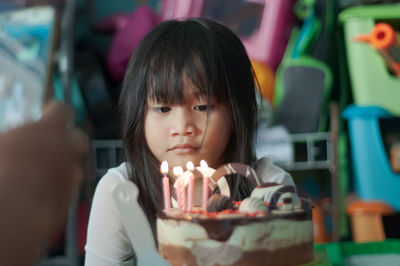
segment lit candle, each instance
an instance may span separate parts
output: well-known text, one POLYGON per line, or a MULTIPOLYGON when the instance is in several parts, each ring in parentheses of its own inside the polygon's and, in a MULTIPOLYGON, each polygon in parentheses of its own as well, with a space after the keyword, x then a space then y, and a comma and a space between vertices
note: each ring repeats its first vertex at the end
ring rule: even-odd
POLYGON ((187 211, 191 211, 192 207, 193 209, 194 191, 194 176, 192 171, 194 170, 194 164, 190 161, 188 161, 186 166, 190 173, 188 180, 188 200, 187 211))
POLYGON ((167 175, 168 173, 168 163, 165 161, 163 161, 161 165, 161 172, 163 175, 162 179, 163 193, 164 205, 164 209, 167 210, 171 208, 171 204, 170 191, 169 179, 167 175))
POLYGON ((183 174, 183 170, 182 167, 178 166, 173 168, 173 172, 176 177, 175 186, 178 204, 178 209, 184 210, 185 209, 185 205, 186 197, 184 189, 185 189, 184 184, 184 180, 181 178, 179 177, 183 174))
POLYGON ((207 172, 208 167, 207 163, 203 160, 201 160, 200 165, 203 171, 203 188, 202 192, 203 206, 204 211, 207 211, 207 205, 209 193, 209 178, 207 172))

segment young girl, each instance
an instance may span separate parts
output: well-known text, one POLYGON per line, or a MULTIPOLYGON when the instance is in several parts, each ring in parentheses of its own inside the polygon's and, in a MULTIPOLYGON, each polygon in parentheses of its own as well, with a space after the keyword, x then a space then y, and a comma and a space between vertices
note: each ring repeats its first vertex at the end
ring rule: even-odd
MULTIPOLYGON (((132 56, 126 73, 120 98, 120 105, 122 116, 122 128, 126 162, 116 168, 110 169, 98 184, 94 197, 89 223, 85 265, 131 265, 134 257, 134 253, 111 195, 111 188, 124 180, 131 180, 140 190, 138 201, 146 215, 156 238, 155 225, 157 212, 162 209, 162 191, 160 169, 160 163, 165 160, 171 169, 176 166, 184 167, 190 159, 197 167, 202 159, 206 160, 210 167, 217 168, 224 163, 235 162, 250 164, 255 160, 253 139, 257 122, 256 92, 253 71, 244 47, 239 38, 224 26, 210 20, 199 18, 195 19, 168 21, 157 25, 140 43, 132 56)), ((269 181, 290 184, 294 184, 287 173, 273 165, 268 160, 264 160, 256 166, 256 171, 263 172, 263 180, 267 176, 269 181)), ((243 178, 230 175, 227 179, 231 190, 232 199, 240 200, 250 195, 250 184, 243 178)))

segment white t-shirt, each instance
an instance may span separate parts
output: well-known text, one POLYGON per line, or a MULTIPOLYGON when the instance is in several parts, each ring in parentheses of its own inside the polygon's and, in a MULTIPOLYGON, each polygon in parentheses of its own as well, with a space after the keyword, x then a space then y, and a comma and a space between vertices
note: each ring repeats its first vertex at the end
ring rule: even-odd
MULTIPOLYGON (((123 162, 120 166, 111 169, 102 177, 97 186, 92 203, 88 227, 87 235, 85 266, 134 265, 134 253, 126 231, 123 225, 121 216, 114 202, 112 195, 112 188, 118 184, 128 180, 127 164, 123 162)), ((272 163, 268 158, 263 158, 257 161, 254 167, 259 177, 262 177, 263 182, 274 182, 289 185, 294 185, 293 181, 290 175, 286 172, 272 163)))

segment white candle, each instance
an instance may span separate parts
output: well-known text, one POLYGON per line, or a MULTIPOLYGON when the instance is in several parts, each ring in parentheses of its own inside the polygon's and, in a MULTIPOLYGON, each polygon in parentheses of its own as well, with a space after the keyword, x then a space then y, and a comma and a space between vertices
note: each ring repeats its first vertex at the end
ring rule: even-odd
POLYGON ((194 191, 194 176, 192 171, 194 170, 194 164, 190 161, 188 161, 186 166, 190 173, 188 183, 188 200, 187 211, 191 211, 192 207, 193 209, 194 191))
POLYGON ((201 160, 200 165, 203 170, 203 188, 202 192, 203 206, 204 211, 207 211, 207 205, 209 193, 209 178, 207 172, 208 167, 207 163, 203 160, 201 160))
POLYGON ((171 204, 170 191, 169 179, 167 175, 168 173, 168 163, 165 161, 163 161, 161 165, 161 172, 163 175, 162 179, 163 193, 164 205, 164 209, 167 210, 171 208, 171 204))
POLYGON ((183 174, 183 170, 182 167, 178 166, 173 168, 173 172, 176 177, 175 186, 177 198, 178 205, 178 209, 185 210, 186 205, 185 200, 186 202, 186 197, 184 189, 184 180, 181 178, 179 177, 183 174))

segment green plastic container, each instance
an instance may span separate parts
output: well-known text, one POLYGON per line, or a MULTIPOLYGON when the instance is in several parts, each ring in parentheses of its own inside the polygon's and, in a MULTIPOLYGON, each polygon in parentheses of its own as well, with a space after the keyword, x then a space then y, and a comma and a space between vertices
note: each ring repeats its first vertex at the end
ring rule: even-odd
POLYGON ((314 250, 314 259, 313 261, 306 264, 298 265, 301 266, 333 266, 330 260, 329 254, 328 253, 328 249, 327 249, 323 247, 319 247, 315 249, 314 250))
POLYGON ((337 242, 315 245, 315 251, 323 250, 324 251, 328 250, 329 260, 332 266, 339 266, 348 265, 357 266, 396 265, 400 265, 400 239, 386 239, 385 241, 379 242, 357 243, 349 241, 343 242, 337 242))
POLYGON ((386 22, 392 25, 396 31, 400 31, 400 5, 396 5, 375 5, 361 6, 347 9, 339 14, 339 20, 343 25, 345 44, 352 88, 355 103, 359 105, 374 105, 382 107, 386 109, 393 114, 400 115, 400 106, 399 102, 400 94, 400 78, 394 76, 389 73, 385 65, 384 61, 376 50, 375 50, 367 43, 354 42, 352 39, 360 34, 368 34, 377 22, 386 22))

